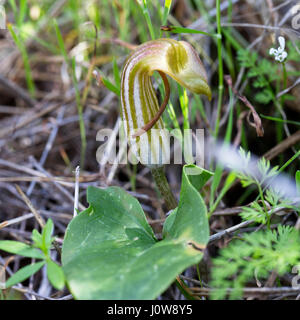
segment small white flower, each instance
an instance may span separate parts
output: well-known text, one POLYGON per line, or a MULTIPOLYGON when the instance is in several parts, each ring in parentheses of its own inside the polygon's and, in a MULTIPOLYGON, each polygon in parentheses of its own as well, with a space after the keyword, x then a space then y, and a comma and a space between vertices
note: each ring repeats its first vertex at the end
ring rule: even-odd
POLYGON ((284 51, 285 47, 285 38, 281 36, 278 39, 279 45, 278 49, 271 48, 269 51, 270 56, 271 55, 274 55, 276 61, 282 62, 286 59, 288 54, 286 53, 288 52, 284 51))

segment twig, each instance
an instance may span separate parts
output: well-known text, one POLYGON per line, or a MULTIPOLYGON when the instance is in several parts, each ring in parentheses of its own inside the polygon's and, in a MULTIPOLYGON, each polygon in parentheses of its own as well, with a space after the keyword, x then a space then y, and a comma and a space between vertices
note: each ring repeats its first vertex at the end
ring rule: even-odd
POLYGON ((17 287, 19 286, 13 286, 12 288, 17 291, 26 294, 24 293, 28 294, 32 295, 32 296, 40 298, 46 300, 55 300, 57 299, 53 299, 42 295, 32 290, 31 290, 28 288, 21 286, 17 287))
POLYGON ((1 223, 0 224, 0 231, 1 229, 13 224, 18 223, 20 222, 28 219, 34 217, 34 214, 33 213, 29 213, 29 214, 22 215, 21 217, 16 218, 4 221, 1 223))
POLYGON ((22 198, 29 208, 34 215, 41 228, 43 228, 45 225, 44 219, 42 218, 33 205, 29 199, 18 185, 15 185, 16 188, 18 192, 21 196, 22 198))
MULTIPOLYGON (((65 196, 73 203, 75 202, 73 195, 64 187, 56 181, 54 180, 50 181, 53 182, 55 187, 65 196)), ((33 158, 31 158, 34 164, 34 166, 47 176, 47 177, 52 178, 54 177, 48 172, 32 157, 33 158)), ((85 208, 81 203, 77 204, 79 205, 80 210, 85 210, 85 208)), ((73 184, 71 184, 69 185, 73 187, 73 184)))
POLYGON ((103 44, 108 43, 112 43, 117 44, 130 50, 133 50, 137 48, 139 46, 134 44, 129 43, 117 38, 106 38, 104 39, 100 39, 100 43, 103 44))
POLYGON ((233 215, 241 213, 244 207, 234 207, 232 208, 228 208, 215 211, 212 214, 212 216, 218 216, 233 215))
POLYGON ((74 206, 73 217, 76 217, 77 215, 78 210, 79 196, 79 184, 80 168, 81 167, 77 166, 75 172, 75 184, 74 201, 74 206))
MULTIPOLYGON (((292 293, 296 294, 300 292, 300 288, 288 287, 280 287, 272 288, 268 287, 256 288, 250 288, 246 287, 242 289, 244 295, 261 294, 275 294, 292 293)), ((194 288, 190 288, 190 291, 191 290, 198 295, 204 295, 209 296, 213 291, 217 291, 222 289, 212 288, 196 287, 194 288)), ((237 290, 233 288, 228 288, 226 289, 227 293, 229 293, 235 290, 237 290)))
MULTIPOLYGON (((15 185, 16 188, 18 192, 21 196, 24 201, 27 205, 35 217, 37 221, 41 228, 44 228, 45 224, 45 222, 44 220, 37 211, 29 199, 18 185, 15 185)), ((61 255, 61 251, 58 243, 57 243, 54 239, 53 244, 59 255, 61 255)))
MULTIPOLYGON (((256 222, 253 220, 249 220, 238 224, 229 228, 219 232, 209 237, 209 243, 213 242, 220 239, 225 236, 238 230, 249 225, 250 224, 256 222)), ((285 208, 279 207, 278 208, 269 210, 268 213, 268 215, 272 215, 276 213, 277 214, 282 211, 286 209, 285 208)))
POLYGON ((234 146, 237 147, 240 145, 242 134, 242 130, 243 120, 248 113, 248 111, 244 111, 242 112, 241 112, 237 121, 237 133, 233 143, 234 146))
MULTIPOLYGON (((56 138, 59 126, 63 118, 66 107, 67 106, 63 106, 59 112, 57 116, 56 122, 53 126, 53 128, 49 136, 48 140, 44 149, 41 157, 39 163, 40 166, 43 166, 48 156, 49 152, 52 148, 55 138, 56 138)), ((26 193, 27 196, 30 196, 35 186, 36 182, 34 181, 32 181, 26 193)))
POLYGON ((245 96, 240 94, 233 86, 232 84, 232 80, 230 75, 225 75, 224 77, 228 85, 232 90, 235 95, 250 109, 254 120, 254 123, 251 123, 248 118, 248 120, 250 125, 254 127, 256 130, 257 135, 258 137, 262 137, 264 134, 264 132, 261 120, 254 107, 253 106, 245 96))
POLYGON ((294 83, 294 84, 284 90, 280 92, 276 95, 276 98, 279 98, 290 91, 292 89, 298 85, 300 84, 300 78, 298 78, 294 83))
POLYGON ((38 119, 51 112, 55 110, 61 106, 61 103, 55 103, 57 104, 53 104, 45 108, 39 112, 35 113, 31 113, 28 117, 21 122, 17 124, 14 126, 4 128, 1 130, 0 131, 0 139, 1 139, 13 133, 17 130, 25 126, 38 119))
MULTIPOLYGON (((73 187, 74 185, 74 178, 72 177, 65 177, 61 176, 59 177, 55 176, 51 177, 39 176, 34 177, 28 176, 17 176, 13 177, 0 177, 0 182, 21 182, 19 181, 28 182, 32 181, 47 182, 55 182, 55 181, 61 184, 69 187, 73 187)), ((98 178, 99 180, 99 174, 89 174, 91 175, 81 176, 79 180, 81 182, 90 182, 97 181, 98 178)))
POLYGON ((298 36, 300 36, 300 32, 296 31, 295 29, 289 28, 277 27, 262 25, 258 24, 242 23, 229 23, 223 22, 222 25, 222 27, 238 27, 253 28, 257 28, 269 30, 276 30, 288 33, 294 33, 298 36))
POLYGON ((251 220, 248 220, 229 228, 215 234, 210 236, 209 239, 209 243, 216 241, 220 239, 226 235, 227 235, 236 231, 253 223, 255 221, 251 220))
POLYGON ((299 130, 292 135, 288 137, 284 140, 278 144, 273 148, 263 155, 266 159, 271 160, 283 152, 287 149, 293 146, 300 141, 300 130, 299 130))
POLYGON ((13 82, 8 79, 7 79, 2 75, 0 73, 0 85, 1 85, 6 88, 6 93, 10 93, 12 96, 21 98, 29 107, 33 108, 35 107, 37 103, 34 99, 30 97, 26 91, 13 82))
MULTIPOLYGON (((12 126, 8 128, 3 128, 0 132, 0 139, 1 139, 9 135, 10 135, 21 128, 42 117, 49 113, 50 113, 57 109, 62 105, 60 102, 48 105, 48 102, 46 102, 40 106, 41 111, 33 113, 31 112, 27 112, 29 113, 27 117, 22 121, 14 126, 12 126)), ((75 90, 76 89, 72 88, 66 92, 65 97, 64 104, 67 105, 73 101, 75 96, 75 90)), ((80 91, 82 90, 84 86, 84 82, 80 82, 79 84, 78 82, 78 90, 80 91)))
MULTIPOLYGON (((14 224, 16 224, 26 220, 30 219, 34 217, 34 214, 32 213, 26 213, 22 215, 22 216, 8 220, 6 220, 1 223, 0 224, 0 230, 14 224)), ((66 220, 69 222, 72 218, 73 217, 66 213, 64 213, 50 212, 46 210, 39 210, 39 212, 43 215, 47 217, 52 217, 58 220, 66 220)))
POLYGON ((27 108, 17 107, 13 106, 15 107, 2 105, 0 107, 0 113, 8 114, 12 114, 17 115, 23 114, 29 110, 27 108))

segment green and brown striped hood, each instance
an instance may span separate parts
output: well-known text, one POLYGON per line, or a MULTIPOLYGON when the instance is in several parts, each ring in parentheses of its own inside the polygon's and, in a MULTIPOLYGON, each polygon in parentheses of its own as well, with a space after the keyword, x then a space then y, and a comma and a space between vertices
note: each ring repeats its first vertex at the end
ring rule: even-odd
POLYGON ((167 138, 167 134, 161 115, 167 103, 168 95, 160 108, 151 80, 151 76, 154 71, 158 71, 162 77, 164 82, 167 96, 169 91, 168 81, 165 74, 170 76, 184 87, 195 93, 207 95, 210 100, 211 92, 207 82, 207 78, 205 70, 194 48, 188 43, 184 41, 178 41, 171 39, 160 39, 147 42, 137 47, 126 60, 122 74, 121 83, 121 97, 122 115, 126 137, 133 153, 138 159, 142 163, 149 166, 156 165, 162 165, 168 161, 168 151, 163 141, 167 138))

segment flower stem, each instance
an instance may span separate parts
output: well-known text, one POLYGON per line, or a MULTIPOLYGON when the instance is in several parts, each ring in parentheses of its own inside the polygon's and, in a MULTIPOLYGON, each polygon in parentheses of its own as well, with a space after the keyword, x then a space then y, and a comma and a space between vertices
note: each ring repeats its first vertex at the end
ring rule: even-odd
POLYGON ((224 89, 223 82, 223 71, 222 50, 222 38, 221 19, 220 0, 216 0, 216 8, 217 16, 216 14, 217 20, 217 36, 218 34, 217 41, 218 61, 219 84, 218 87, 218 100, 217 113, 217 117, 215 126, 215 130, 214 134, 215 138, 217 138, 219 130, 219 126, 221 114, 222 105, 223 89, 224 89))
POLYGON ((270 221, 271 223, 270 218, 271 214, 268 213, 268 211, 265 201, 263 194, 263 191, 260 185, 260 183, 257 183, 258 189, 259 189, 259 193, 263 206, 265 214, 267 218, 267 226, 270 231, 270 221))
POLYGON ((164 200, 168 210, 172 210, 176 208, 177 206, 177 202, 175 198, 168 182, 165 175, 164 171, 164 167, 158 167, 154 168, 151 168, 151 172, 156 184, 159 191, 164 200))
MULTIPOLYGON (((282 63, 283 73, 283 89, 284 91, 287 87, 287 73, 286 69, 285 62, 282 63)), ((281 106, 283 107, 284 102, 285 98, 284 100, 284 95, 282 95, 281 100, 281 106)))
POLYGON ((151 19, 148 7, 147 1, 145 0, 143 0, 143 3, 141 5, 143 12, 145 18, 148 26, 152 41, 153 40, 155 40, 155 34, 151 19))

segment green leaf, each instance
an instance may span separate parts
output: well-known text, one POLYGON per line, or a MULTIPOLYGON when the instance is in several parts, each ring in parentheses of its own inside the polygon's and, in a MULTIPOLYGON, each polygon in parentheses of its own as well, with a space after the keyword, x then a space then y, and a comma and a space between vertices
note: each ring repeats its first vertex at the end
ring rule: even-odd
POLYGON ((40 270, 45 263, 45 261, 43 261, 41 262, 36 263, 29 265, 28 265, 20 269, 12 276, 7 280, 6 284, 6 288, 10 287, 25 280, 35 273, 40 270))
POLYGON ((4 241, 0 241, 0 250, 1 250, 14 254, 26 257, 41 259, 44 259, 44 254, 38 249, 32 247, 24 243, 16 241, 6 240, 2 240, 4 241))
POLYGON ((13 39, 21 53, 24 65, 25 73, 26 80, 29 92, 30 92, 31 96, 35 96, 35 86, 32 75, 29 60, 29 56, 25 46, 24 42, 19 33, 14 31, 14 29, 12 25, 8 24, 8 29, 13 39))
POLYGON ((35 228, 32 232, 31 238, 34 243, 34 246, 41 248, 43 245, 42 235, 41 235, 35 228))
POLYGON ((162 22, 163 25, 166 24, 168 15, 169 15, 170 10, 172 2, 172 0, 165 0, 164 9, 163 17, 162 22))
POLYGON ((297 189, 299 194, 300 194, 300 170, 297 170, 295 177, 297 189))
POLYGON ((64 274, 62 268, 51 260, 48 260, 47 263, 47 275, 49 280, 53 287, 59 290, 63 289, 65 283, 65 279, 64 274))
POLYGON ((255 100, 260 103, 263 104, 268 104, 273 98, 272 93, 269 89, 265 88, 265 89, 259 92, 255 95, 255 100))
POLYGON ((107 89, 119 96, 120 96, 120 88, 116 86, 101 74, 101 80, 103 84, 104 84, 107 89))
POLYGON ((255 52, 251 52, 245 49, 240 49, 242 50, 238 50, 237 55, 237 59, 241 66, 242 67, 250 68, 251 67, 255 67, 255 64, 257 60, 257 53, 255 52))
POLYGON ((177 239, 184 239, 188 241, 191 240, 201 245, 205 245, 208 240, 208 234, 209 230, 208 225, 207 212, 205 204, 199 192, 199 191, 213 174, 210 172, 194 165, 184 165, 182 176, 182 181, 179 204, 177 209, 172 212, 166 220, 163 231, 163 234, 165 238, 171 237, 177 239))
POLYGON ((210 213, 214 213, 213 212, 217 207, 220 202, 226 193, 230 188, 236 179, 236 173, 234 172, 230 172, 227 177, 223 186, 216 200, 210 209, 210 213))
MULTIPOLYGON (((205 209, 187 212, 190 219, 185 227, 181 227, 177 230, 179 221, 184 221, 183 212, 185 208, 184 201, 195 201, 196 196, 200 205, 201 195, 194 189, 194 198, 187 197, 187 191, 183 191, 179 206, 179 213, 175 220, 168 238, 158 242, 155 237, 151 228, 147 222, 143 211, 138 201, 130 195, 118 187, 110 187, 106 189, 100 189, 90 186, 87 191, 87 197, 90 205, 89 209, 82 212, 69 223, 62 249, 62 260, 63 268, 68 285, 75 298, 80 299, 154 299, 166 289, 174 280, 177 275, 189 266, 199 262, 203 254, 192 245, 199 243, 205 246, 208 240, 208 226, 205 209), (201 223, 196 220, 192 215, 197 216, 201 223), (193 223, 199 228, 196 235, 196 228, 193 223)), ((192 184, 187 181, 183 183, 183 188, 191 188, 192 184)), ((204 180, 202 176, 202 182, 197 182, 198 187, 202 185, 204 180)))
POLYGON ((267 230, 243 234, 242 240, 236 239, 230 242, 229 245, 220 250, 217 257, 212 259, 213 265, 210 286, 216 290, 212 290, 211 299, 224 299, 226 295, 226 288, 231 287, 234 289, 230 295, 231 299, 241 298, 242 294, 242 289, 249 281, 253 282, 255 273, 259 278, 266 279, 270 276, 270 272, 274 270, 280 275, 290 271, 294 265, 299 264, 300 258, 300 253, 299 248, 300 242, 299 231, 290 226, 283 226, 279 224, 277 230, 267 230))
MULTIPOLYGON (((279 118, 268 116, 266 116, 262 114, 260 114, 260 117, 270 120, 283 123, 288 123, 293 124, 299 126, 300 126, 300 122, 298 121, 287 120, 279 118)), ((286 96, 285 94, 285 98, 286 100, 286 96)))
POLYGON ((18 27, 20 28, 22 25, 26 16, 27 8, 27 1, 25 0, 20 0, 19 12, 17 22, 18 27))
POLYGON ((263 77, 259 77, 253 82, 253 86, 256 88, 263 88, 267 86, 268 85, 268 81, 263 77))
POLYGON ((202 34, 208 36, 214 37, 218 38, 218 34, 213 34, 198 30, 181 27, 175 26, 162 26, 161 29, 162 31, 166 31, 174 33, 181 33, 202 34))
POLYGON ((120 72, 118 67, 116 58, 114 56, 113 58, 113 70, 115 82, 117 88, 120 88, 121 83, 120 72))
POLYGON ((259 203, 255 201, 251 203, 250 207, 243 207, 242 211, 240 214, 240 215, 243 219, 244 220, 252 220, 258 223, 266 224, 267 222, 267 217, 263 209, 259 204, 259 203))
POLYGON ((50 219, 49 218, 44 228, 43 229, 42 233, 43 249, 46 251, 48 251, 50 248, 52 242, 52 238, 51 238, 53 231, 54 228, 53 221, 50 219))
POLYGON ((174 222, 176 217, 177 211, 178 208, 175 208, 175 209, 171 211, 165 221, 163 228, 163 238, 165 238, 167 237, 174 222))
POLYGON ((67 51, 65 47, 65 43, 62 35, 57 22, 54 18, 53 21, 53 23, 55 30, 56 35, 58 43, 61 53, 63 56, 66 63, 70 62, 69 61, 69 59, 67 51))

